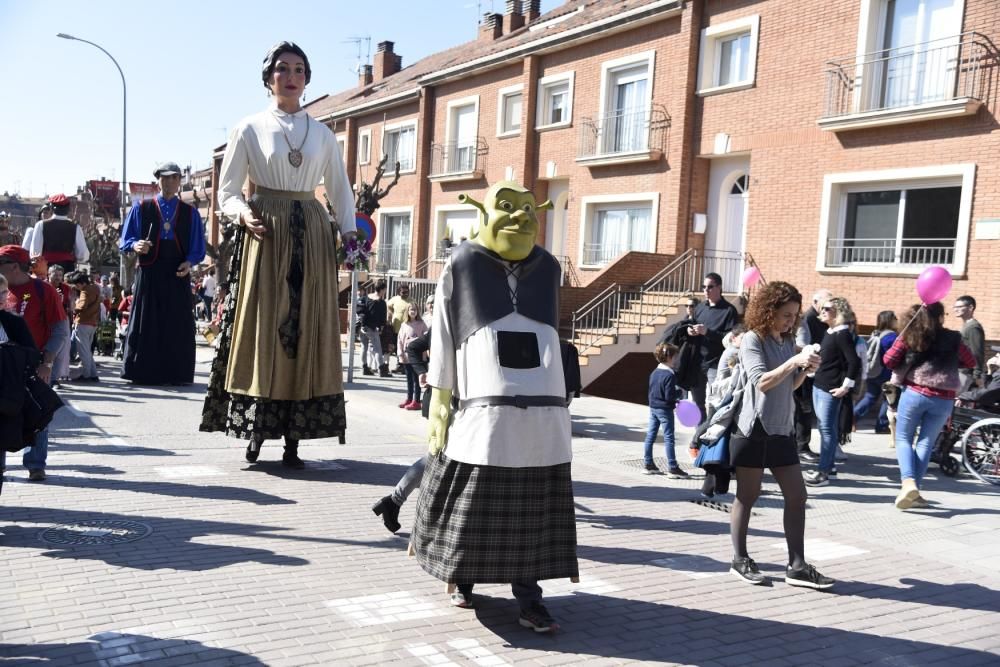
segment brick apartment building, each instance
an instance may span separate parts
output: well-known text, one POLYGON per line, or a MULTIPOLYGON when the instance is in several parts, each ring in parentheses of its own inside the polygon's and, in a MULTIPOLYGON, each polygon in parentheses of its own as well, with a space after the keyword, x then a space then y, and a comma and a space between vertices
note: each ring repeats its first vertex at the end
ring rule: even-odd
POLYGON ((767 279, 785 279, 809 292, 823 285, 849 298, 864 325, 885 307, 900 310, 916 300, 914 278, 928 264, 946 264, 956 280, 953 295, 969 292, 980 300, 978 315, 991 339, 1000 337, 1000 137, 995 116, 1000 32, 1000 2, 987 0, 572 0, 541 16, 536 1, 508 0, 505 13, 484 16, 477 38, 405 66, 391 41, 380 42, 373 64, 362 71, 357 87, 312 101, 307 111, 333 129, 341 143, 352 182, 371 179, 382 154, 401 164, 400 180, 377 212, 379 265, 399 274, 435 277, 445 244, 467 236, 476 211, 457 202, 460 192, 481 198, 492 181, 516 179, 556 205, 543 219, 541 244, 563 260, 566 271, 565 313, 612 284, 640 284, 689 249, 720 257, 718 267, 733 292, 745 261, 754 260, 767 279))

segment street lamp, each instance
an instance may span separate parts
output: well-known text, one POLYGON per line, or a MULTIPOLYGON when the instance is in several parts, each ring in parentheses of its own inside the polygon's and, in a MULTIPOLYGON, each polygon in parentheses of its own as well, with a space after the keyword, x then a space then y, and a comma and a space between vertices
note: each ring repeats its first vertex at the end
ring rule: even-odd
MULTIPOLYGON (((120 216, 122 227, 124 225, 127 213, 126 208, 126 190, 127 186, 126 163, 127 92, 125 78, 120 65, 108 51, 96 43, 64 33, 58 33, 57 37, 70 40, 79 41, 90 45, 98 49, 110 58, 118 70, 121 77, 123 89, 122 147, 122 171, 120 201, 120 216)), ((126 274, 126 263, 124 254, 120 252, 120 278, 123 284, 127 284, 131 282, 126 274)))

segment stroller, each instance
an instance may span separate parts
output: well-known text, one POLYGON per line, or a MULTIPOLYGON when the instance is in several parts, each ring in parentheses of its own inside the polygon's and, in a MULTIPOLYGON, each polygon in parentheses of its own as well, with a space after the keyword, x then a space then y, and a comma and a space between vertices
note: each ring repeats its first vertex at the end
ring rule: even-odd
POLYGON ((95 343, 98 353, 104 356, 113 356, 115 349, 117 336, 115 320, 111 318, 107 318, 99 323, 95 332, 95 343))

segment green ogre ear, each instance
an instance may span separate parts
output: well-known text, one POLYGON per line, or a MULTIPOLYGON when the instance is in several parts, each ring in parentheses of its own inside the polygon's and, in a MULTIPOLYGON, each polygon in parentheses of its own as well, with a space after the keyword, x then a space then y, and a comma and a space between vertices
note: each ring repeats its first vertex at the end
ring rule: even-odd
POLYGON ((551 200, 548 200, 536 205, 535 210, 538 211, 544 211, 553 210, 554 206, 551 200))
POLYGON ((479 219, 475 225, 471 228, 469 233, 470 239, 475 239, 479 232, 480 226, 486 224, 487 218, 487 214, 484 205, 466 194, 460 194, 458 198, 459 202, 463 204, 468 204, 473 206, 479 210, 481 214, 479 219))

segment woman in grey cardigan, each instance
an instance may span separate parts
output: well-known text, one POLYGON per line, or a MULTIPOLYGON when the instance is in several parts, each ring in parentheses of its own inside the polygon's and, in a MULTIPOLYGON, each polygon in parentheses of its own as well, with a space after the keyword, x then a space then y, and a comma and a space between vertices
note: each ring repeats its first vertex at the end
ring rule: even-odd
POLYGON ((830 588, 834 582, 816 571, 804 558, 805 507, 807 496, 795 443, 793 392, 818 365, 820 360, 815 347, 810 345, 797 353, 795 342, 802 302, 801 294, 790 283, 773 282, 756 291, 747 308, 745 322, 747 329, 740 346, 740 363, 746 375, 746 387, 737 417, 737 428, 730 441, 731 463, 735 471, 737 490, 731 514, 731 533, 734 555, 730 572, 749 584, 762 584, 766 580, 747 551, 747 534, 752 508, 760 494, 764 468, 770 468, 784 497, 784 525, 789 554, 785 580, 789 585, 823 589, 830 588))

